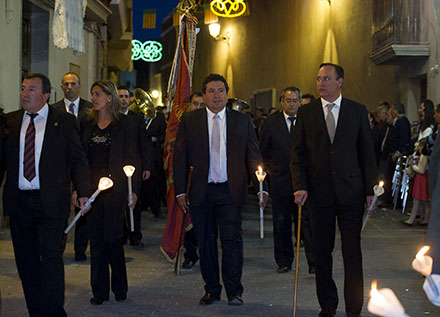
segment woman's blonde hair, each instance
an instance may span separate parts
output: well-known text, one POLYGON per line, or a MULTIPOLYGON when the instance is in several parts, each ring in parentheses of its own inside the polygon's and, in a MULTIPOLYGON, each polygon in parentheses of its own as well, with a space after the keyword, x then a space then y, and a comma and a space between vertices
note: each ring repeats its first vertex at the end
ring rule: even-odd
MULTIPOLYGON (((107 111, 109 115, 111 120, 113 123, 119 121, 119 117, 121 106, 121 102, 118 93, 116 85, 112 82, 108 80, 100 80, 102 81, 97 81, 92 84, 91 89, 91 93, 93 90, 93 88, 97 86, 101 88, 104 93, 112 97, 112 101, 107 107, 107 111)), ((98 122, 98 112, 92 107, 88 113, 88 118, 94 122, 98 122)))

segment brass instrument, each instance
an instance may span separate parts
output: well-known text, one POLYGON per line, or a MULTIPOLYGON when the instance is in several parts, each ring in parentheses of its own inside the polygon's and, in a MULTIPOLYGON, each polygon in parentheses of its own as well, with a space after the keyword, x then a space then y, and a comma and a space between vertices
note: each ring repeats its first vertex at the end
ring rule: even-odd
POLYGON ((234 110, 241 112, 245 109, 249 109, 250 108, 249 104, 245 101, 237 98, 229 98, 228 101, 227 106, 234 110))
POLYGON ((153 100, 153 99, 150 93, 139 88, 136 88, 134 92, 134 96, 135 100, 128 107, 129 110, 146 115, 148 118, 153 119, 156 117, 157 112, 154 105, 153 100))

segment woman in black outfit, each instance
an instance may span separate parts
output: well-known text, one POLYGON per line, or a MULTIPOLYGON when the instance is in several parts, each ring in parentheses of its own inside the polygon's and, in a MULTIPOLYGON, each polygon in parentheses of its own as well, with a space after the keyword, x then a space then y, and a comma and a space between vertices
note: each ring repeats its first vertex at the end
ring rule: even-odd
MULTIPOLYGON (((111 288, 117 301, 124 301, 127 297, 128 287, 124 251, 122 243, 124 212, 128 202, 128 192, 127 179, 123 170, 124 165, 134 165, 135 159, 135 141, 133 125, 130 118, 119 113, 120 103, 116 86, 110 81, 97 81, 91 87, 93 107, 87 116, 83 118, 80 124, 82 143, 88 159, 91 171, 91 188, 97 188, 100 178, 106 176, 111 178, 114 183, 113 187, 100 193, 93 205, 88 219, 90 234, 91 268, 91 284, 93 296, 90 301, 92 305, 99 305, 109 299, 110 285, 110 277, 109 264, 112 270, 111 279, 111 288)), ((137 200, 135 182, 133 182, 133 207, 137 200)))

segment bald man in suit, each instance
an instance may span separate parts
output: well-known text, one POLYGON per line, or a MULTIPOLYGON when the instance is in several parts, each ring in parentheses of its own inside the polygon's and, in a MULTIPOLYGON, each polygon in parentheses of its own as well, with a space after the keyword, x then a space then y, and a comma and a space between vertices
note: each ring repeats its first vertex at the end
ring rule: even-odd
POLYGON ((361 247, 360 240, 365 201, 368 208, 373 198, 373 187, 377 181, 377 169, 374 148, 369 126, 366 107, 341 95, 340 91, 344 81, 344 70, 340 65, 325 63, 320 65, 317 77, 317 89, 321 98, 299 109, 293 142, 291 165, 293 188, 296 203, 304 205, 307 200, 313 240, 315 248, 316 286, 319 303, 321 307, 320 317, 334 316, 338 305, 338 297, 336 285, 332 277, 332 252, 334 248, 336 219, 341 235, 345 277, 344 291, 346 315, 351 317, 360 315, 364 297, 361 247))

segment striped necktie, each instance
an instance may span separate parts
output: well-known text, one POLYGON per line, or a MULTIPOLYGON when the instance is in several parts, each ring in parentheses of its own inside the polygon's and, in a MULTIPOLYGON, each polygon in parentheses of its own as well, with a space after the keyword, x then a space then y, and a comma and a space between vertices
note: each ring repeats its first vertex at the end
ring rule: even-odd
POLYGON ((23 170, 24 176, 30 183, 34 179, 36 175, 35 166, 35 135, 36 133, 34 123, 34 118, 39 114, 35 113, 27 113, 30 117, 30 121, 26 131, 25 140, 24 157, 23 162, 24 166, 23 170))
POLYGON ((73 115, 75 115, 75 110, 74 112, 75 108, 75 104, 73 102, 71 103, 70 103, 69 107, 69 111, 68 109, 69 113, 71 113, 73 115))

